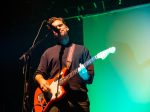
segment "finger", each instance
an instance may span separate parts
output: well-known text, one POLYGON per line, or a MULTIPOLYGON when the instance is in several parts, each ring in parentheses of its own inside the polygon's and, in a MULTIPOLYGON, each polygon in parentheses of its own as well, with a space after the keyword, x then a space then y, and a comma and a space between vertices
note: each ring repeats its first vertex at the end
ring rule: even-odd
POLYGON ((43 86, 42 91, 47 92, 48 90, 45 86, 44 88, 43 86))
POLYGON ((44 86, 48 89, 49 88, 49 84, 48 83, 44 86))

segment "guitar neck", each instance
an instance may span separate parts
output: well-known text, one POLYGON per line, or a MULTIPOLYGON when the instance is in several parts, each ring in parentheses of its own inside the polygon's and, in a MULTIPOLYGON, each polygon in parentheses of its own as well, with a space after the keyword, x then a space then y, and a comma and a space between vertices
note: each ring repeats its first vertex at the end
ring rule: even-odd
MULTIPOLYGON (((60 79, 59 84, 59 85, 63 85, 67 82, 69 82, 67 81, 78 73, 78 68, 77 68, 71 72, 66 76, 65 77, 60 79)), ((97 59, 95 55, 94 57, 93 57, 84 63, 83 65, 86 67, 92 63, 97 59)))
POLYGON ((97 59, 95 55, 94 57, 93 57, 87 61, 83 64, 84 66, 85 67, 86 67, 92 63, 97 59))
MULTIPOLYGON (((98 54, 94 56, 83 64, 85 67, 86 67, 92 63, 97 59, 100 59, 100 57, 103 61, 110 53, 114 53, 116 49, 115 47, 111 47, 103 51, 98 53, 98 54)), ((71 78, 78 73, 78 68, 77 68, 71 72, 66 76, 65 77, 60 79, 59 84, 59 85, 63 85, 71 78)))

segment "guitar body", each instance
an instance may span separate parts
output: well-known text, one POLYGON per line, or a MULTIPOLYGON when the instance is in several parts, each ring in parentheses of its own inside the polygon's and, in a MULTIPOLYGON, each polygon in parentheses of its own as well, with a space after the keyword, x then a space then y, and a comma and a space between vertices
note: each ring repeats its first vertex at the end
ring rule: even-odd
POLYGON ((60 75, 61 73, 61 78, 64 78, 67 72, 67 68, 63 68, 60 73, 56 74, 54 78, 50 79, 47 80, 48 84, 49 82, 49 87, 50 91, 46 92, 43 92, 39 86, 35 91, 34 98, 34 112, 47 112, 49 108, 49 107, 52 103, 57 101, 64 97, 66 93, 66 92, 63 87, 63 86, 58 85, 59 81, 57 80, 60 79, 60 75))

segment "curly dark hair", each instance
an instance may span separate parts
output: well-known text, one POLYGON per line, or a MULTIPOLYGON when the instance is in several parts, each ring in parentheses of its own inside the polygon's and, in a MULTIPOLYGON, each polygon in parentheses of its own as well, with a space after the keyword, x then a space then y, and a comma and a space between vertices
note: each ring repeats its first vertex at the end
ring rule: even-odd
POLYGON ((51 29, 51 26, 54 21, 58 20, 62 21, 66 26, 66 24, 63 18, 59 17, 52 17, 48 19, 47 24, 48 22, 47 28, 50 29, 51 29))
POLYGON ((65 24, 66 24, 63 18, 59 17, 52 17, 48 19, 48 24, 52 24, 55 20, 59 20, 63 22, 65 24))

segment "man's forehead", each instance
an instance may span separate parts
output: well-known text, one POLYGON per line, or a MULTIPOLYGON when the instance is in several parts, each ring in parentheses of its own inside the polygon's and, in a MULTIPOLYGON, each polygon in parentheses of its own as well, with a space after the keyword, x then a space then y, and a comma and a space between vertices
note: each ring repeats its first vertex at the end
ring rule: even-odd
POLYGON ((56 20, 51 24, 55 26, 56 26, 60 24, 65 24, 60 20, 56 20))

